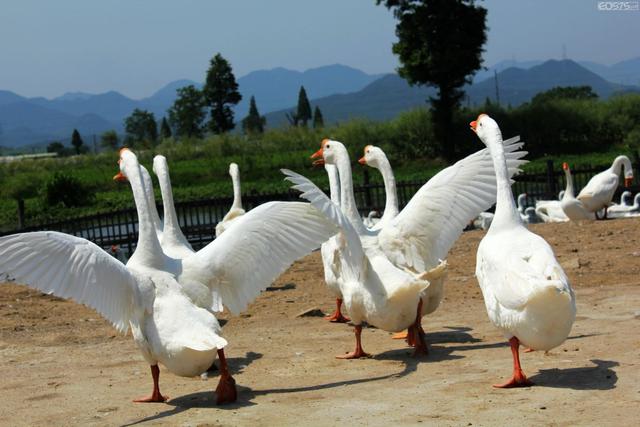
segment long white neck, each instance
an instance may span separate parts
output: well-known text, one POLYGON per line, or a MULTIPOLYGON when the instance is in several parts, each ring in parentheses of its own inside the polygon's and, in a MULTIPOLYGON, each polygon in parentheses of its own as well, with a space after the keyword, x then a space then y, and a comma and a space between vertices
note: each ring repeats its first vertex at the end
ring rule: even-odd
POLYGON ((337 168, 335 165, 329 164, 325 164, 325 169, 328 175, 330 191, 330 197, 333 203, 340 207, 341 200, 340 181, 337 168))
POLYGON ((237 166, 234 168, 230 168, 229 172, 231 176, 232 180, 234 197, 232 207, 232 209, 243 209, 242 205, 241 194, 241 188, 240 183, 239 172, 237 166))
POLYGON ((378 160, 378 168, 382 175, 385 187, 385 195, 386 199, 384 212, 380 222, 385 222, 395 217, 399 212, 395 177, 394 176, 391 166, 386 156, 380 156, 378 160))
POLYGON ((125 171, 133 192, 139 222, 138 229, 138 240, 135 251, 129 261, 149 267, 162 268, 164 264, 164 256, 154 227, 151 213, 149 208, 148 197, 144 188, 142 176, 140 169, 137 165, 131 164, 125 171))
POLYGON ((619 155, 621 156, 616 157, 610 169, 613 173, 619 176, 622 169, 624 166, 624 172, 625 176, 631 175, 632 171, 632 166, 630 161, 628 157, 623 155, 619 155))
POLYGON ((187 241, 180 228, 174 202, 171 183, 167 167, 164 164, 162 167, 156 168, 155 172, 158 177, 160 185, 163 202, 164 218, 163 237, 163 241, 168 238, 174 241, 187 241))
POLYGON ((348 153, 344 147, 336 153, 336 166, 338 171, 340 186, 340 205, 341 209, 352 224, 358 234, 365 234, 367 231, 358 212, 353 189, 352 172, 348 153))
POLYGON ((520 194, 517 199, 517 208, 520 213, 523 214, 525 213, 525 208, 526 194, 522 193, 524 194, 520 194))
POLYGON ((147 196, 147 201, 154 226, 156 233, 162 233, 163 225, 160 219, 157 209, 154 193, 152 180, 150 175, 148 171, 144 166, 140 165, 141 172, 145 191, 147 196))
POLYGON ((563 196, 563 199, 568 198, 573 198, 576 196, 575 195, 572 176, 569 168, 568 168, 563 172, 565 172, 566 184, 565 192, 563 196))
POLYGON ((495 215, 491 225, 490 230, 498 230, 502 228, 506 228, 518 226, 522 226, 522 221, 516 206, 514 200, 503 147, 502 138, 499 134, 493 136, 488 144, 489 149, 492 156, 496 176, 497 192, 495 215))

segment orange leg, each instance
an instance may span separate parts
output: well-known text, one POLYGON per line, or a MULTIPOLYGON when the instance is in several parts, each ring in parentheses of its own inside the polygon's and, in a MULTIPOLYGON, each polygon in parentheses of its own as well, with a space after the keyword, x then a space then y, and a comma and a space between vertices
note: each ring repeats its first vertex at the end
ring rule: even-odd
POLYGON ((428 355, 428 349, 425 338, 426 335, 421 325, 422 311, 423 302, 421 298, 417 308, 416 314, 416 318, 414 324, 409 329, 409 336, 413 335, 413 341, 408 343, 414 346, 415 350, 413 356, 416 357, 422 354, 424 355, 428 355))
POLYGON ((149 403, 154 402, 159 403, 164 402, 170 398, 168 396, 164 396, 160 393, 159 386, 159 368, 157 364, 150 367, 154 385, 153 386, 153 390, 151 395, 146 397, 134 399, 133 402, 140 403, 149 403))
POLYGON ((533 385, 533 383, 527 379, 521 368, 519 357, 519 348, 520 344, 518 338, 514 336, 509 341, 513 358, 513 363, 514 365, 512 378, 508 381, 506 383, 493 385, 493 387, 500 388, 527 387, 533 385))
POLYGON ((342 314, 341 311, 341 307, 343 300, 337 297, 336 302, 336 309, 332 315, 328 316, 325 317, 325 319, 335 323, 345 323, 350 321, 350 319, 342 314))
POLYGON ((399 332, 392 335, 392 339, 401 339, 408 340, 408 332, 406 329, 405 331, 399 332))
POLYGON ((216 389, 216 404, 222 404, 235 402, 237 399, 237 392, 234 379, 230 374, 223 348, 217 351, 220 362, 220 378, 219 383, 216 389))
POLYGON ((361 343, 361 339, 362 325, 356 325, 355 327, 356 347, 354 352, 348 353, 341 355, 336 356, 336 358, 341 359, 350 359, 363 358, 370 357, 370 354, 366 353, 363 349, 361 343))

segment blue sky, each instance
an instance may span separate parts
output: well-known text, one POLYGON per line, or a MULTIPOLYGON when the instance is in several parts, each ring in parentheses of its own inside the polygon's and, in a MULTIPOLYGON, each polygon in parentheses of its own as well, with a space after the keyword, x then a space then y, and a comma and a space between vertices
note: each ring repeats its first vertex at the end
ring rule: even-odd
MULTIPOLYGON (((210 57, 218 51, 230 60, 238 77, 254 70, 280 66, 298 70, 335 63, 349 65, 371 73, 390 72, 398 65, 391 51, 395 24, 391 12, 369 0, 2 0, 0 10, 0 89, 11 90, 21 95, 54 97, 69 91, 98 93, 113 89, 135 98, 147 96, 169 82, 181 78, 203 80, 210 57)), ((485 66, 514 56, 517 60, 559 58, 564 44, 569 58, 609 64, 640 55, 637 42, 640 38, 640 11, 620 12, 598 12, 596 0, 489 0, 481 2, 489 11, 489 34, 485 56, 485 66)))

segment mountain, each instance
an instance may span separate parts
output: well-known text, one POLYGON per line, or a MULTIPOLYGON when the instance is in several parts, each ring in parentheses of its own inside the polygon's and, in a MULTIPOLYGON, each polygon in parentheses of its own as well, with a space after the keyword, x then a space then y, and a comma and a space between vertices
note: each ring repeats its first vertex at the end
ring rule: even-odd
POLYGON ((295 71, 282 68, 277 68, 252 72, 238 79, 239 90, 243 98, 240 104, 235 109, 236 119, 240 120, 247 115, 250 97, 254 95, 259 110, 261 114, 287 107, 297 102, 300 86, 304 86, 309 99, 322 97, 335 94, 355 92, 360 90, 381 76, 377 75, 370 75, 356 69, 342 65, 336 64, 307 70, 303 72, 295 71))
POLYGON ((20 96, 10 91, 2 90, 0 90, 0 106, 14 103, 27 100, 26 99, 26 98, 20 96))
POLYGON ((640 86, 640 57, 619 62, 609 66, 587 61, 579 61, 580 65, 599 75, 610 82, 626 85, 635 85, 640 86))
MULTIPOLYGON (((310 101, 312 107, 319 106, 327 123, 335 123, 355 117, 363 117, 375 120, 383 120, 395 117, 399 112, 425 105, 427 97, 437 93, 434 88, 409 86, 404 79, 394 74, 389 74, 372 83, 360 91, 348 94, 317 98, 310 101)), ((497 73, 500 98, 502 104, 516 106, 528 101, 538 93, 559 86, 570 86, 589 85, 601 98, 606 98, 615 93, 633 90, 640 91, 638 87, 621 85, 609 82, 575 62, 570 60, 550 60, 527 69, 511 67, 497 73)), ((464 88, 468 99, 462 102, 480 106, 488 98, 495 102, 496 94, 495 78, 493 76, 464 88)), ((278 127, 287 123, 285 114, 294 108, 292 104, 289 108, 266 114, 267 126, 278 127)))
MULTIPOLYGON (((172 106, 176 98, 176 91, 180 88, 193 85, 199 88, 203 85, 191 80, 183 79, 171 82, 163 87, 152 95, 139 101, 143 108, 154 113, 157 119, 159 119, 167 114, 167 110, 172 106)), ((127 116, 131 113, 129 112, 127 116)))

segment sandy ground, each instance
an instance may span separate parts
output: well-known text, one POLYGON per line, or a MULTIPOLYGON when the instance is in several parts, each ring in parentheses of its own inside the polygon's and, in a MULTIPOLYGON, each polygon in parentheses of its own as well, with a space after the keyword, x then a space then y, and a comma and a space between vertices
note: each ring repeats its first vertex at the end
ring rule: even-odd
POLYGON ((241 316, 231 318, 223 330, 230 343, 226 350, 240 391, 237 404, 216 408, 213 394, 218 378, 214 373, 208 380, 176 377, 161 368, 161 390, 172 398, 165 404, 133 404, 130 399, 149 393, 151 386, 150 372, 130 336, 121 336, 92 310, 15 285, 0 285, 0 425, 18 425, 339 425, 636 425, 640 411, 640 218, 600 222, 536 225, 531 228, 551 242, 576 291, 579 313, 568 341, 548 354, 537 352, 522 355, 523 368, 536 385, 527 389, 495 390, 490 384, 506 380, 511 371, 511 356, 502 336, 489 323, 474 273, 476 248, 484 232, 466 232, 450 253, 447 295, 438 311, 423 319, 431 351, 429 356, 415 360, 403 341, 391 340, 389 333, 369 327, 363 331, 363 347, 375 356, 370 359, 343 361, 333 356, 354 349, 352 327, 342 324, 331 324, 318 317, 296 317, 302 310, 317 307, 328 313, 334 304, 323 284, 321 258, 316 252, 293 266, 241 316))

